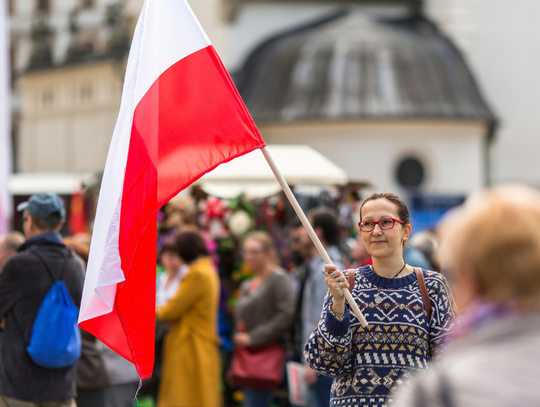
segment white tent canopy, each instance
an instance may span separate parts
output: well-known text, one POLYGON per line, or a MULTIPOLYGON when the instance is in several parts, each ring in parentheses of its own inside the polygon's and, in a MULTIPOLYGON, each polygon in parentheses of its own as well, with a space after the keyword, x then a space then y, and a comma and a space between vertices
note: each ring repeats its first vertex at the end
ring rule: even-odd
MULTIPOLYGON (((256 150, 250 153, 223 164, 204 176, 195 183, 209 194, 225 198, 231 198, 243 193, 252 198, 259 198, 273 195, 282 189, 279 185, 273 173, 260 150, 256 150)), ((266 147, 288 184, 293 185, 342 185, 348 183, 348 178, 346 172, 324 156, 309 146, 303 145, 270 145, 266 147)))
POLYGON ((59 194, 71 195, 79 191, 83 185, 86 186, 96 182, 97 178, 94 174, 88 173, 79 174, 75 173, 47 173, 17 173, 12 175, 8 183, 8 187, 12 195, 28 195, 52 192, 59 194))

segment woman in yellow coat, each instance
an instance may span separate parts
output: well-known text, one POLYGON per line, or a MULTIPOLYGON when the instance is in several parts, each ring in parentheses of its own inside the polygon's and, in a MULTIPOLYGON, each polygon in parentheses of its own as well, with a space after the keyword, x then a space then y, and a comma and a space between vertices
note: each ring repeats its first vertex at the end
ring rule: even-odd
POLYGON ((163 364, 158 399, 158 407, 221 407, 219 345, 217 331, 217 318, 220 287, 219 279, 202 238, 197 232, 187 231, 177 235, 175 243, 179 256, 189 269, 180 283, 177 293, 163 306, 157 309, 156 317, 160 321, 169 325, 170 329, 164 338, 163 364))

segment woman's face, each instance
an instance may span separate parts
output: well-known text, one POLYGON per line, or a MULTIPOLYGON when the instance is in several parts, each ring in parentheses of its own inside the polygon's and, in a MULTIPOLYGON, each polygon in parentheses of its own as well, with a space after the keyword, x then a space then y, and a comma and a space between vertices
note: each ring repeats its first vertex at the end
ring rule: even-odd
MULTIPOLYGON (((389 258, 395 256, 402 256, 403 246, 403 242, 408 239, 411 231, 411 226, 395 223, 393 229, 382 230, 378 224, 369 232, 360 232, 364 244, 368 252, 372 257, 379 258, 389 258)), ((390 218, 399 219, 397 206, 389 200, 383 198, 366 202, 363 207, 361 213, 361 221, 380 221, 381 219, 390 218)))
POLYGON ((165 251, 161 256, 161 263, 163 267, 168 274, 174 274, 179 271, 183 263, 179 256, 175 252, 165 251))
POLYGON ((261 243, 254 239, 248 239, 244 242, 243 251, 243 258, 246 265, 249 269, 256 272, 263 269, 266 265, 268 261, 268 256, 264 251, 261 243))

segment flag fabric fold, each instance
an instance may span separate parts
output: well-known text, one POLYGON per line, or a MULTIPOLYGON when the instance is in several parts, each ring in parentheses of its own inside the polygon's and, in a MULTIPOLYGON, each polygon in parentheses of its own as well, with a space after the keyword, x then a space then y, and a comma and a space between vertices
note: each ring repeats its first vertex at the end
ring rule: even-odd
POLYGON ((217 54, 185 0, 146 0, 136 27, 128 60, 120 110, 110 147, 101 187, 78 325, 96 336, 135 365, 142 380, 151 376, 154 356, 155 289, 157 220, 156 212, 172 197, 218 165, 266 145, 217 54))

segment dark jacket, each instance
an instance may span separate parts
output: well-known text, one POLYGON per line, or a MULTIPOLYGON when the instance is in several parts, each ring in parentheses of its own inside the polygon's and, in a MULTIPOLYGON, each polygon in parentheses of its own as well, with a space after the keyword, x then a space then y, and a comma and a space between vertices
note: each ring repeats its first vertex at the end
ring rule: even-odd
POLYGON ((76 384, 78 389, 84 390, 88 390, 104 388, 109 386, 109 379, 104 360, 103 351, 99 348, 105 346, 100 343, 95 336, 81 329, 80 332, 82 345, 81 356, 78 362, 77 371, 77 379, 76 384))
POLYGON ((67 368, 51 369, 40 367, 31 360, 26 350, 31 334, 33 323, 41 303, 54 282, 42 261, 36 254, 41 255, 54 275, 59 279, 64 261, 63 280, 76 306, 80 306, 83 284, 84 269, 83 262, 61 243, 59 234, 47 233, 34 237, 22 246, 18 253, 9 259, 0 275, 0 317, 4 316, 6 320, 4 331, 0 340, 0 394, 17 399, 35 402, 57 401, 75 396, 75 386, 76 364, 67 368))

